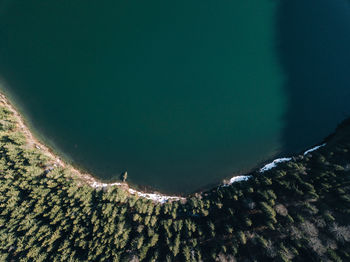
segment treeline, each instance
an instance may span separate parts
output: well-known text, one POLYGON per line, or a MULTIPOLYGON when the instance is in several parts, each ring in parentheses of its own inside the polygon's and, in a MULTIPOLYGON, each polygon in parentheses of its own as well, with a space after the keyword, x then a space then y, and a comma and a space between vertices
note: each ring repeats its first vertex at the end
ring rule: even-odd
POLYGON ((188 197, 187 202, 170 202, 161 204, 131 195, 123 188, 113 187, 96 190, 85 184, 67 169, 56 167, 37 149, 29 146, 23 134, 17 130, 14 118, 6 108, 0 106, 0 261, 184 261, 350 261, 350 123, 344 123, 323 148, 306 156, 297 156, 293 161, 281 164, 276 168, 261 174, 256 172, 250 180, 188 197))

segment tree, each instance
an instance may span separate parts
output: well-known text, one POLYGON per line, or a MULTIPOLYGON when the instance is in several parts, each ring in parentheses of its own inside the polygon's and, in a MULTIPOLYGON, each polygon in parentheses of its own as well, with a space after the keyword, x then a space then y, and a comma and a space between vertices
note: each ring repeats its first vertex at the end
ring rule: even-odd
POLYGON ((126 182, 127 178, 128 175, 126 171, 121 174, 121 178, 122 182, 126 182))

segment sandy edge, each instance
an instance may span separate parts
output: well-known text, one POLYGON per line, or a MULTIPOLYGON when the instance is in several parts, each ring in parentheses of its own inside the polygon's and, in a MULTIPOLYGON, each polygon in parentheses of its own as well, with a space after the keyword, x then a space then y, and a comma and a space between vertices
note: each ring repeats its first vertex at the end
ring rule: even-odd
MULTIPOLYGON (((116 186, 121 187, 133 195, 136 195, 162 204, 168 201, 185 201, 186 198, 178 196, 170 196, 158 193, 149 193, 138 191, 129 187, 127 183, 116 182, 112 183, 105 183, 101 182, 91 175, 87 173, 83 173, 77 169, 63 161, 46 146, 33 136, 30 130, 26 125, 22 117, 15 108, 4 95, 0 93, 0 104, 2 105, 12 113, 17 125, 18 130, 25 135, 28 145, 33 148, 36 148, 51 159, 51 163, 53 167, 60 167, 68 169, 82 181, 86 183, 94 189, 116 186)), ((262 167, 259 172, 262 173, 276 167, 279 163, 291 161, 293 159, 289 157, 284 158, 278 158, 262 167)), ((253 177, 250 175, 238 176, 234 176, 226 182, 225 182, 217 187, 225 187, 237 182, 246 181, 253 177)), ((304 155, 317 150, 327 144, 325 142, 324 144, 316 146, 304 152, 304 155)))

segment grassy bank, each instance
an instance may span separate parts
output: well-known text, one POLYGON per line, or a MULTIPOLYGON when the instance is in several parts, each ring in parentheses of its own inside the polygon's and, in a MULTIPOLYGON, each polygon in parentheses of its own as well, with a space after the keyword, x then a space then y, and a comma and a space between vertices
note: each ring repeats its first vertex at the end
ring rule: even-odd
POLYGON ((289 161, 279 163, 276 168, 253 172, 250 179, 190 196, 184 201, 155 201, 139 192, 132 192, 126 184, 114 185, 92 184, 97 182, 92 177, 80 173, 62 162, 30 134, 14 109, 2 98, 0 105, 0 261, 236 261, 350 261, 350 120, 344 122, 326 141, 326 145, 312 152, 294 157, 289 161))

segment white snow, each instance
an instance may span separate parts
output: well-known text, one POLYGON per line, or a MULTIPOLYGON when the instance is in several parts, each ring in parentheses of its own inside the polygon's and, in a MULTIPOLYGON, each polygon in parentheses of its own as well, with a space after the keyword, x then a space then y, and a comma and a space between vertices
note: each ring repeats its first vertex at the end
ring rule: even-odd
POLYGON ((249 180, 251 177, 250 175, 245 175, 247 176, 235 176, 231 178, 228 182, 224 181, 224 184, 223 184, 218 187, 226 187, 233 184, 234 183, 238 182, 245 181, 249 180))
POLYGON ((110 183, 112 184, 103 183, 95 181, 91 183, 90 182, 91 187, 96 188, 102 187, 113 186, 119 186, 123 184, 119 183, 110 183))
POLYGON ((277 165, 278 164, 284 162, 290 161, 293 158, 280 158, 273 160, 271 163, 267 164, 263 167, 260 169, 260 173, 262 173, 276 167, 277 165))
POLYGON ((230 185, 236 182, 246 181, 250 179, 252 177, 250 176, 234 176, 236 177, 232 177, 229 182, 228 184, 230 185))
POLYGON ((155 201, 160 203, 164 203, 168 201, 169 200, 173 200, 177 201, 180 200, 184 200, 185 198, 174 196, 169 196, 153 193, 144 193, 137 191, 133 189, 129 189, 129 192, 132 194, 137 195, 141 197, 155 201))
POLYGON ((325 146, 326 144, 325 142, 324 144, 316 146, 315 147, 308 150, 304 152, 304 156, 307 155, 307 154, 317 150, 320 148, 325 146))

